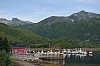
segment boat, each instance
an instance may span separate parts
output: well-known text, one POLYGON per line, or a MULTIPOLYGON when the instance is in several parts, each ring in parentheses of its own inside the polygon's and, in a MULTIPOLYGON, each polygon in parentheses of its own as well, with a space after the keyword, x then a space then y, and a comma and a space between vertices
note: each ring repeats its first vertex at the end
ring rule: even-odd
POLYGON ((39 58, 40 59, 64 59, 66 57, 67 53, 68 52, 64 49, 61 53, 60 51, 56 52, 57 51, 53 52, 52 50, 45 52, 43 50, 40 52, 35 53, 33 54, 34 56, 39 58))

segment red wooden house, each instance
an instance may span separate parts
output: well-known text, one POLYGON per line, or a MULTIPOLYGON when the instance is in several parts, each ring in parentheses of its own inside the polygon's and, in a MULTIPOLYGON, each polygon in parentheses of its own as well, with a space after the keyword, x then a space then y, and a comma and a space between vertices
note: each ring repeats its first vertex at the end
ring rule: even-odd
POLYGON ((13 45, 12 48, 12 53, 20 53, 21 54, 26 53, 26 46, 24 45, 13 45))

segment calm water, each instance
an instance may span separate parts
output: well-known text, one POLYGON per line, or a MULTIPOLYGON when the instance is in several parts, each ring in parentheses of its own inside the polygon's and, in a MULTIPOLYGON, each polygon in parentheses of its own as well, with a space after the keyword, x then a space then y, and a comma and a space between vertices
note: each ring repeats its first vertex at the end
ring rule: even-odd
POLYGON ((57 64, 61 64, 63 66, 100 66, 100 52, 94 52, 93 54, 87 55, 78 55, 80 54, 74 55, 67 55, 65 59, 66 60, 48 60, 49 62, 57 64))

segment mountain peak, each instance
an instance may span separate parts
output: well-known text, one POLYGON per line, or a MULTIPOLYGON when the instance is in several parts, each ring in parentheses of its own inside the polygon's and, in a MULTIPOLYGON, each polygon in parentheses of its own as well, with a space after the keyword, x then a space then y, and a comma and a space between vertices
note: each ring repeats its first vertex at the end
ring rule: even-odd
POLYGON ((17 26, 21 25, 32 24, 32 22, 28 21, 24 21, 14 17, 10 20, 8 20, 4 18, 0 18, 0 23, 3 23, 9 25, 17 26))
POLYGON ((86 13, 86 11, 85 10, 81 10, 80 13, 86 13))
POLYGON ((0 18, 0 21, 6 21, 8 19, 2 18, 0 18))
POLYGON ((69 15, 69 18, 75 20, 73 21, 80 22, 82 20, 86 20, 87 21, 92 18, 95 17, 99 17, 99 15, 95 13, 87 12, 83 10, 81 11, 80 11, 71 15, 70 17, 69 15))
POLYGON ((22 21, 17 18, 14 17, 13 16, 12 21, 22 21))
POLYGON ((85 15, 83 14, 87 15, 91 12, 87 12, 83 10, 78 12, 75 14, 81 15, 85 15))

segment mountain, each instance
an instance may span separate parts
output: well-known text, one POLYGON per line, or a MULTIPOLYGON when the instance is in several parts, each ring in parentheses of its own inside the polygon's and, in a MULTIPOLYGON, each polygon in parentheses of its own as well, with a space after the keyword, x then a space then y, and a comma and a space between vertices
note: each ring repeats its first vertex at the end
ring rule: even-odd
POLYGON ((35 33, 40 35, 41 36, 46 37, 50 39, 60 39, 73 40, 88 41, 98 43, 100 43, 100 14, 93 13, 84 11, 83 9, 82 11, 75 13, 69 16, 52 16, 45 19, 35 24, 34 24, 19 26, 21 28, 27 29, 35 33))
POLYGON ((16 26, 28 24, 32 24, 32 22, 28 21, 23 21, 17 18, 12 18, 12 20, 8 20, 4 18, 0 18, 0 23, 2 23, 13 26, 16 26))
POLYGON ((37 44, 40 43, 38 44, 42 43, 46 43, 46 39, 41 37, 41 36, 38 35, 27 30, 19 29, 21 28, 12 27, 2 23, 0 23, 0 37, 7 37, 7 38, 9 41, 9 43, 20 44, 24 44, 28 45, 31 44, 29 45, 37 44))
POLYGON ((87 12, 83 10, 77 13, 75 13, 68 17, 73 21, 76 22, 85 21, 83 20, 88 21, 92 18, 95 17, 96 18, 100 18, 100 15, 95 13, 87 12))

